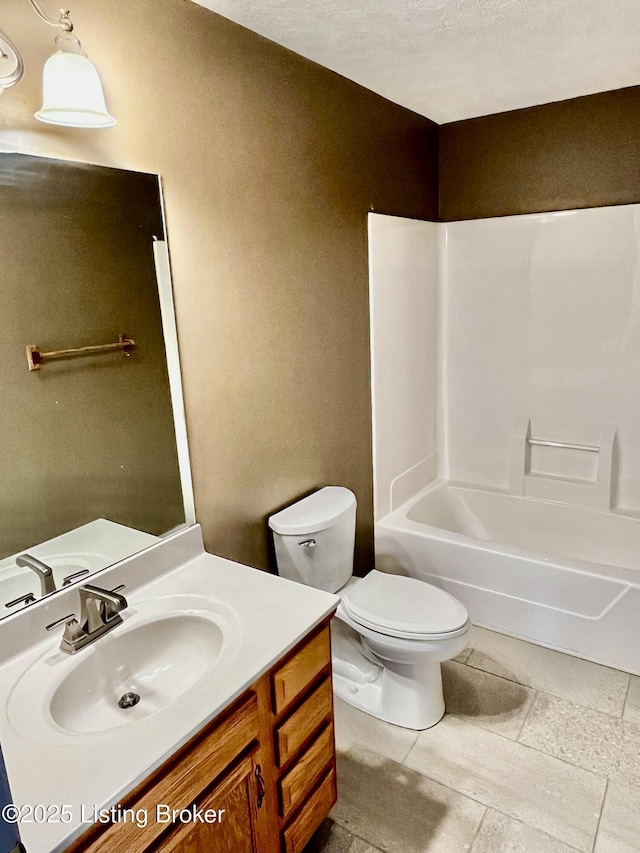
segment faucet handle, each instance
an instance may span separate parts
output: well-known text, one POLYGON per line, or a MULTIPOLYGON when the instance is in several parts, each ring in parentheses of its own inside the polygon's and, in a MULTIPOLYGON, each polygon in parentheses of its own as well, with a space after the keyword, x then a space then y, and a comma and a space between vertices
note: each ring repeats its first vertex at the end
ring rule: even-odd
POLYGON ((41 590, 41 595, 44 596, 56 591, 55 581, 53 571, 51 567, 40 560, 27 553, 16 556, 15 562, 18 567, 22 567, 29 568, 37 574, 40 580, 41 590))
POLYGON ((103 614, 106 622, 116 616, 121 610, 128 607, 127 599, 123 596, 118 594, 121 590, 125 589, 125 584, 120 584, 109 591, 113 596, 114 601, 106 599, 105 598, 103 614))
POLYGON ((90 570, 85 568, 75 572, 63 578, 62 587, 67 586, 80 577, 90 573, 90 570))
POLYGON ((106 589, 89 584, 85 584, 79 588, 80 597, 93 597, 100 601, 107 602, 120 609, 125 609, 128 605, 126 598, 120 594, 116 590, 124 588, 124 584, 112 590, 106 589))
POLYGON ((73 615, 65 624, 65 628, 60 645, 60 650, 70 654, 74 653, 82 647, 78 642, 87 636, 87 634, 76 618, 73 615))
POLYGON ((122 621, 119 612, 127 607, 128 603, 125 597, 116 592, 87 584, 79 587, 80 605, 80 616, 79 620, 82 628, 89 634, 94 633, 106 624, 113 627, 122 621))
MULTIPOLYGON (((122 607, 111 602, 105 601, 103 607, 103 617, 105 622, 109 621, 117 615, 122 608, 122 607)), ((126 603, 124 606, 127 607, 126 603)))
POLYGON ((31 592, 5 603, 5 608, 10 608, 22 602, 25 606, 35 602, 35 595, 31 592))
POLYGON ((74 613, 64 616, 45 626, 46 631, 50 631, 63 624, 67 623, 71 620, 76 618, 74 613))
POLYGON ((74 615, 68 621, 66 621, 62 639, 68 642, 72 642, 80 638, 85 633, 74 615))

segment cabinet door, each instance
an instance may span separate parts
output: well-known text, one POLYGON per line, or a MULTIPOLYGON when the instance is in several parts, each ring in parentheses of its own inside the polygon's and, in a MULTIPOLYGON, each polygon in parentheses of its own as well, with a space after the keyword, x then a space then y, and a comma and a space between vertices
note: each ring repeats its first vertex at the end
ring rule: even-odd
POLYGON ((231 771, 212 789, 199 799, 195 807, 204 821, 186 822, 169 838, 151 849, 164 853, 271 853, 262 839, 261 827, 266 809, 262 799, 264 792, 261 776, 260 751, 255 750, 231 771))

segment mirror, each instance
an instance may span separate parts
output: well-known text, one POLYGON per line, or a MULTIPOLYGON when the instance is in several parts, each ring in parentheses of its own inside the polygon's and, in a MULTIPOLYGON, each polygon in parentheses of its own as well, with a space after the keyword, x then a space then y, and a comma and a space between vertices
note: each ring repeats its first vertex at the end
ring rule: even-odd
POLYGON ((0 459, 0 615, 19 611, 39 597, 143 549, 174 528, 194 521, 166 250, 159 181, 155 175, 3 152, 0 156, 0 320, 2 327, 0 350, 0 459), (52 577, 30 557, 52 568, 52 577), (166 291, 158 293, 157 271, 166 291), (175 424, 172 397, 179 414, 175 424))

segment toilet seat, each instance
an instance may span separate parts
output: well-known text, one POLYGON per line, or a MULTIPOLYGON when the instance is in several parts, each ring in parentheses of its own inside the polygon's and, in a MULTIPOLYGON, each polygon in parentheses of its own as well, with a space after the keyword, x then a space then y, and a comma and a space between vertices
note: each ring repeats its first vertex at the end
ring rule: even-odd
POLYGON ((417 579, 385 573, 373 570, 342 595, 341 604, 347 616, 357 624, 386 636, 410 640, 436 640, 458 636, 468 630, 469 618, 465 607, 447 592, 417 579))

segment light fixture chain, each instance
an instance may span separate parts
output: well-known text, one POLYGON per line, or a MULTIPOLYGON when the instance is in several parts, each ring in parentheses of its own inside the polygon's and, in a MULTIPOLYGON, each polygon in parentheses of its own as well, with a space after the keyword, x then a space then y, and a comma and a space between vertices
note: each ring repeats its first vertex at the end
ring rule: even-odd
POLYGON ((68 10, 60 9, 60 19, 56 21, 47 17, 38 3, 34 0, 28 0, 41 19, 47 24, 61 28, 64 31, 69 33, 73 31, 73 24, 70 19, 68 10))

